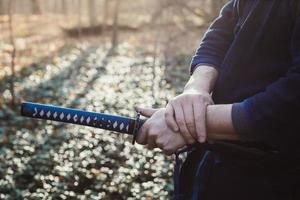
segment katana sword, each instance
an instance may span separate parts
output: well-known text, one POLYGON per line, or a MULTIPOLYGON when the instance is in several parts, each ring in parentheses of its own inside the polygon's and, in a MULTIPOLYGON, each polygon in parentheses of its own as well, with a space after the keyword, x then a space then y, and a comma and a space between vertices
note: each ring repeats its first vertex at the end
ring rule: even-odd
POLYGON ((102 113, 90 112, 82 110, 42 104, 27 102, 21 104, 21 115, 23 116, 40 119, 61 122, 80 125, 93 127, 125 134, 133 135, 133 143, 134 145, 138 132, 139 128, 142 126, 145 120, 140 119, 140 115, 138 112, 136 118, 132 118, 123 116, 111 115, 102 113))

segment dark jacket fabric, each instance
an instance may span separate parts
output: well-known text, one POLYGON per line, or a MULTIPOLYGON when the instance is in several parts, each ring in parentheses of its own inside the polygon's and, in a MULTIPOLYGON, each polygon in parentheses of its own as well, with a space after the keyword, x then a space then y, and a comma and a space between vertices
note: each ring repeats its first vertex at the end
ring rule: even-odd
POLYGON ((213 92, 213 99, 216 104, 234 103, 232 118, 235 128, 243 140, 260 142, 271 146, 278 150, 287 154, 300 157, 300 34, 300 5, 299 0, 231 0, 222 10, 220 15, 209 28, 202 41, 192 61, 191 74, 199 64, 208 64, 216 67, 220 73, 213 92))
POLYGON ((216 104, 234 104, 232 115, 234 127, 243 140, 238 142, 218 141, 213 144, 198 145, 200 146, 189 153, 180 171, 179 188, 179 194, 176 199, 229 200, 293 200, 300 199, 300 86, 300 0, 231 0, 222 10, 220 15, 212 24, 205 35, 191 63, 191 73, 202 64, 213 66, 220 72, 213 93, 213 99, 216 104))
POLYGON ((173 199, 180 200, 255 200, 299 200, 300 196, 299 183, 300 171, 293 168, 293 161, 286 160, 282 163, 282 158, 274 154, 268 153, 264 151, 250 151, 237 145, 225 143, 221 143, 217 145, 200 145, 196 150, 191 152, 182 166, 180 177, 179 195, 173 199))

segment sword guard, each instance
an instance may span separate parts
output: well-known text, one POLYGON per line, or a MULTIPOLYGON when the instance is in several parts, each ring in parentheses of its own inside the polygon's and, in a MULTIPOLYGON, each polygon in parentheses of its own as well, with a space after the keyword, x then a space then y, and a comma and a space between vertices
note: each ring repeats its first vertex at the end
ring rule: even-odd
POLYGON ((134 124, 133 133, 133 137, 132 144, 134 145, 136 141, 138 133, 139 127, 140 129, 140 124, 141 120, 140 119, 140 114, 141 116, 140 112, 137 112, 137 113, 134 124))

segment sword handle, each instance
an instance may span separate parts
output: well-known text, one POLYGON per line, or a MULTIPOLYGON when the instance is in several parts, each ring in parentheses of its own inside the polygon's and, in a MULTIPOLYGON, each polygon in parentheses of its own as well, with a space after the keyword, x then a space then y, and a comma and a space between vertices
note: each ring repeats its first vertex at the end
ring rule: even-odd
MULTIPOLYGON (((128 117, 118 116, 99 113, 91 112, 75 109, 61 107, 42 104, 27 102, 21 104, 21 115, 33 118, 49 120, 54 121, 74 124, 109 130, 127 134, 133 135, 135 128, 136 127, 140 128, 145 121, 141 120, 136 124, 136 120, 128 117)), ((137 129, 136 132, 137 135, 137 129)))

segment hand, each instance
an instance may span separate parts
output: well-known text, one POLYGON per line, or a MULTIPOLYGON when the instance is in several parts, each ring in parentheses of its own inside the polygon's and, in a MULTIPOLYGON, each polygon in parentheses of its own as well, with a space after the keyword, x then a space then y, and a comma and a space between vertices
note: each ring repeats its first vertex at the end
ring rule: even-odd
POLYGON ((180 95, 174 98, 167 104, 166 109, 165 116, 167 125, 175 132, 180 132, 185 140, 187 144, 191 144, 195 142, 195 140, 201 143, 205 142, 207 138, 206 123, 206 110, 207 106, 213 104, 210 93, 205 92, 201 92, 194 90, 188 90, 180 95))
POLYGON ((150 117, 141 128, 138 135, 137 139, 137 143, 144 145, 148 144, 148 148, 153 148, 157 147, 161 149, 165 155, 169 155, 173 154, 178 150, 186 145, 185 141, 181 135, 173 132, 167 125, 165 119, 165 109, 138 108, 137 109, 142 115, 146 117, 150 117))

